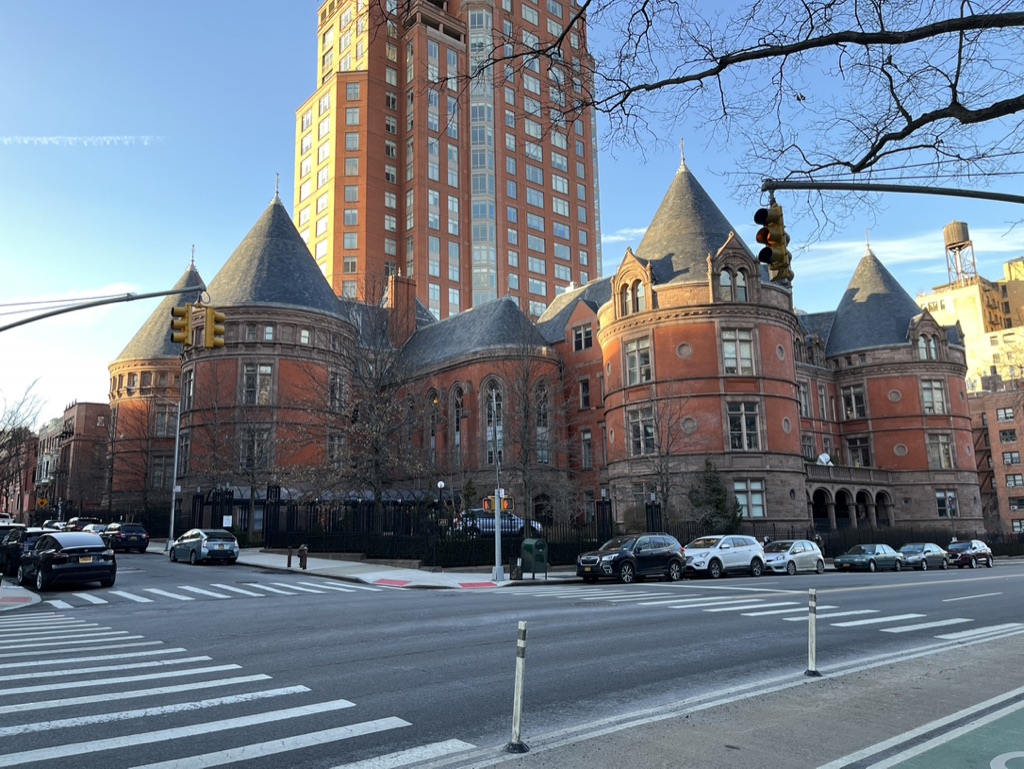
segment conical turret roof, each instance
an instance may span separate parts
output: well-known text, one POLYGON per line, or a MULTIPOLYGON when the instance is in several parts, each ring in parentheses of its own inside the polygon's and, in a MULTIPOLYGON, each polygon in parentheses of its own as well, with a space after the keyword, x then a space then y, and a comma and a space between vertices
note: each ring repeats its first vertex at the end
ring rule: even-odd
POLYGON ((869 248, 860 261, 836 311, 826 347, 826 355, 831 357, 859 350, 896 345, 906 343, 909 324, 922 312, 913 298, 907 293, 869 248))
MULTIPOLYGON (((674 280, 686 282, 693 280, 707 282, 707 255, 716 253, 735 229, 686 166, 681 164, 661 204, 635 253, 637 258, 652 263, 652 271, 657 281, 662 283, 674 280)), ((743 248, 750 254, 744 243, 743 248)))
POLYGON ((160 358, 178 358, 181 353, 181 346, 172 342, 170 336, 171 308, 199 302, 201 292, 207 288, 193 262, 175 285, 173 289, 178 290, 194 287, 195 290, 184 293, 170 295, 164 298, 156 309, 120 354, 116 360, 138 360, 160 358))
POLYGON ((279 198, 276 196, 209 285, 210 303, 219 308, 242 305, 275 305, 314 310, 334 315, 340 315, 339 301, 315 262, 279 198))

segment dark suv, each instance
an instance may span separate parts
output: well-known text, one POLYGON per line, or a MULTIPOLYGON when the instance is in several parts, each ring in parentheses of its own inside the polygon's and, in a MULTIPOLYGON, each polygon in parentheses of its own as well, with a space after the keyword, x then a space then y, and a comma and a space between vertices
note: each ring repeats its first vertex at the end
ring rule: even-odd
POLYGON ((577 557, 577 575, 587 582, 595 582, 601 577, 614 578, 624 583, 632 583, 635 579, 650 576, 659 576, 675 582, 682 578, 685 562, 685 556, 682 545, 671 535, 659 532, 618 536, 607 541, 597 550, 584 553, 577 557))
POLYGON ((143 525, 137 523, 121 522, 115 522, 108 525, 106 529, 100 535, 108 547, 116 551, 121 550, 128 551, 136 549, 141 553, 145 552, 148 546, 150 538, 148 532, 143 525))
POLYGON ((46 528, 20 526, 9 531, 0 538, 0 574, 13 577, 17 572, 22 553, 30 549, 43 534, 54 530, 46 528))
POLYGON ((65 525, 64 530, 69 531, 81 531, 87 524, 97 524, 102 522, 99 518, 91 517, 72 517, 65 525))
POLYGON ((991 549, 983 542, 979 540, 964 540, 950 543, 947 549, 950 562, 960 568, 968 567, 975 568, 982 563, 990 568, 994 566, 994 561, 991 549))

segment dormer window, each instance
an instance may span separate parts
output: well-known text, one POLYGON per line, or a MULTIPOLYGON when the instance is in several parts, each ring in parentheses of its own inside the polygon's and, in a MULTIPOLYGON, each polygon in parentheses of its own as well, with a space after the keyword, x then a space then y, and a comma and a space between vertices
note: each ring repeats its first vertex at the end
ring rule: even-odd
POLYGON ((642 282, 638 281, 634 283, 633 296, 633 312, 641 312, 646 310, 645 288, 642 282))
POLYGON ((733 301, 733 294, 732 275, 727 271, 721 271, 719 280, 720 288, 720 296, 722 301, 733 301))
POLYGON ((738 270, 734 273, 731 269, 723 269, 719 276, 719 285, 720 289, 719 296, 720 301, 727 302, 746 302, 748 299, 746 276, 743 271, 738 270))
POLYGON ((620 295, 620 315, 625 316, 631 314, 632 308, 632 292, 629 285, 625 285, 621 288, 620 295))

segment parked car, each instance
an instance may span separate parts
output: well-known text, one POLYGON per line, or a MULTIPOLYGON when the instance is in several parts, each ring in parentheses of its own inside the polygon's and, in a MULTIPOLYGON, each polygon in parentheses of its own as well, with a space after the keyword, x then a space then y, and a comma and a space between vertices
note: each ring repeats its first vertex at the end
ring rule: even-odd
POLYGON ((90 517, 73 517, 67 521, 64 527, 64 530, 71 531, 81 531, 87 524, 96 524, 101 523, 100 518, 90 517))
POLYGON ((886 544, 860 544, 851 548, 844 554, 834 559, 835 569, 840 571, 859 570, 863 569, 872 572, 881 569, 887 569, 899 571, 903 568, 904 556, 886 544))
POLYGON ((180 536, 170 546, 169 557, 171 561, 186 560, 193 564, 205 561, 225 561, 229 563, 235 563, 239 555, 239 545, 237 540, 231 532, 221 529, 191 529, 180 536))
POLYGON ((26 550, 32 547, 42 534, 55 530, 38 527, 17 527, 9 530, 0 540, 0 575, 15 576, 20 562, 21 554, 26 550))
POLYGON ((931 568, 948 569, 949 554, 935 543, 908 543, 901 547, 899 552, 903 554, 905 565, 922 571, 931 568))
POLYGON ((711 535, 697 538, 684 547, 686 559, 686 573, 705 574, 715 579, 731 572, 745 572, 757 577, 762 575, 764 568, 764 552, 762 542, 750 536, 738 535, 711 535))
POLYGON ((784 573, 793 575, 800 571, 814 571, 820 574, 824 572, 825 566, 823 554, 815 542, 808 540, 772 540, 764 546, 765 567, 773 572, 784 573))
POLYGON ((106 546, 99 535, 85 532, 48 531, 42 534, 32 547, 21 553, 17 576, 18 582, 23 585, 34 584, 37 590, 41 591, 58 582, 80 582, 99 581, 102 587, 114 586, 116 575, 116 561, 114 552, 106 546))
POLYGON ((994 558, 991 549, 982 541, 974 539, 951 542, 948 548, 951 563, 955 564, 959 568, 976 568, 979 564, 983 563, 990 568, 994 566, 994 558))
POLYGON ((27 528, 25 524, 15 523, 8 519, 8 522, 0 522, 0 539, 3 539, 11 530, 23 529, 27 528))
POLYGON ((57 530, 62 530, 66 527, 66 522, 55 519, 48 519, 42 523, 42 528, 57 530))
POLYGON ((91 523, 84 526, 81 530, 101 535, 107 528, 107 524, 97 523, 91 523))
POLYGON ((101 537, 114 551, 121 550, 129 551, 134 549, 142 553, 146 552, 150 539, 149 533, 142 524, 128 522, 113 522, 107 526, 101 537))
POLYGON ((660 532, 618 536, 607 541, 597 550, 580 554, 577 558, 577 576, 582 577, 585 582, 595 582, 602 577, 614 578, 626 584, 648 576, 660 576, 671 581, 677 581, 682 578, 685 566, 685 554, 682 546, 673 536, 660 532))
MULTIPOLYGON (((460 517, 455 520, 453 527, 454 531, 463 533, 470 538, 482 537, 493 537, 495 529, 495 514, 479 508, 465 511, 460 517)), ((525 520, 507 511, 501 511, 501 532, 503 536, 525 537, 529 531, 530 537, 540 537, 543 532, 543 526, 535 520, 531 520, 528 529, 525 520)))

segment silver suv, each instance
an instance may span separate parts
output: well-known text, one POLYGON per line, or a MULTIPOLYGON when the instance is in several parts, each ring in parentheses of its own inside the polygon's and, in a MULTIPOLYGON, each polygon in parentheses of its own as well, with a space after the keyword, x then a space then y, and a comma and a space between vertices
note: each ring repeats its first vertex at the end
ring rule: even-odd
POLYGON ((764 570, 764 553, 762 543, 753 537, 742 535, 711 535, 697 538, 685 546, 686 570, 687 574, 705 574, 715 579, 731 572, 743 572, 759 578, 764 570))

